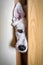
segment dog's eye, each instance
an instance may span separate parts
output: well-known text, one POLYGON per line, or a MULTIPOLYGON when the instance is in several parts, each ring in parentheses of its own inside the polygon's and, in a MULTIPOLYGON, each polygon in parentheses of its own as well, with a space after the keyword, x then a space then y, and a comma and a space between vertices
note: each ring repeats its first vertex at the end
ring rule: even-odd
POLYGON ((16 30, 20 33, 23 33, 23 30, 16 30))

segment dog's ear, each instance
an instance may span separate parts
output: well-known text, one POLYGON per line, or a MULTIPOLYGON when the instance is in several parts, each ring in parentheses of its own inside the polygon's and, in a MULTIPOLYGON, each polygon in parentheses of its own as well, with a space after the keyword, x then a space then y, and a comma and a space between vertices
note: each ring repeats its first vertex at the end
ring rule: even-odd
POLYGON ((18 2, 14 8, 13 13, 14 17, 18 19, 20 19, 24 17, 25 15, 25 13, 20 2, 18 2))

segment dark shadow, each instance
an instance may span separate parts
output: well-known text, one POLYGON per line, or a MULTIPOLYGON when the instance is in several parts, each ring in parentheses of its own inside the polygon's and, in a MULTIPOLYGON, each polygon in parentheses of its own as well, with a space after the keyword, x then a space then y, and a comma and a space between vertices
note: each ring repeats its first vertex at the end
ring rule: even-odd
POLYGON ((27 57, 28 56, 27 53, 26 51, 26 53, 22 54, 24 53, 21 53, 21 65, 27 65, 28 64, 27 57))

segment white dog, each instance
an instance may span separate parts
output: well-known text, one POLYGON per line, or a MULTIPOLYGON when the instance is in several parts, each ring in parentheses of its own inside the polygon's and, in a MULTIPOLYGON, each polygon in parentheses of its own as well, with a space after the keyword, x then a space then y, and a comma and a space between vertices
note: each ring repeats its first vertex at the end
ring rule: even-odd
POLYGON ((17 43, 16 44, 16 48, 19 52, 24 53, 27 51, 27 40, 25 34, 25 23, 26 21, 24 15, 25 17, 25 14, 21 5, 20 2, 18 2, 15 7, 14 12, 13 21, 12 25, 15 27, 16 33, 17 43))

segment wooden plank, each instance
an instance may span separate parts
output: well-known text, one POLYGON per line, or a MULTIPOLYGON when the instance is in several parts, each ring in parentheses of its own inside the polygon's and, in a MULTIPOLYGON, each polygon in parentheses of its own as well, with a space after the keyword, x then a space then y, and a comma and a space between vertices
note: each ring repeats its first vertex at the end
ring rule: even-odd
POLYGON ((43 0, 29 0, 28 3, 28 47, 29 45, 28 54, 28 65, 43 65, 43 0))

